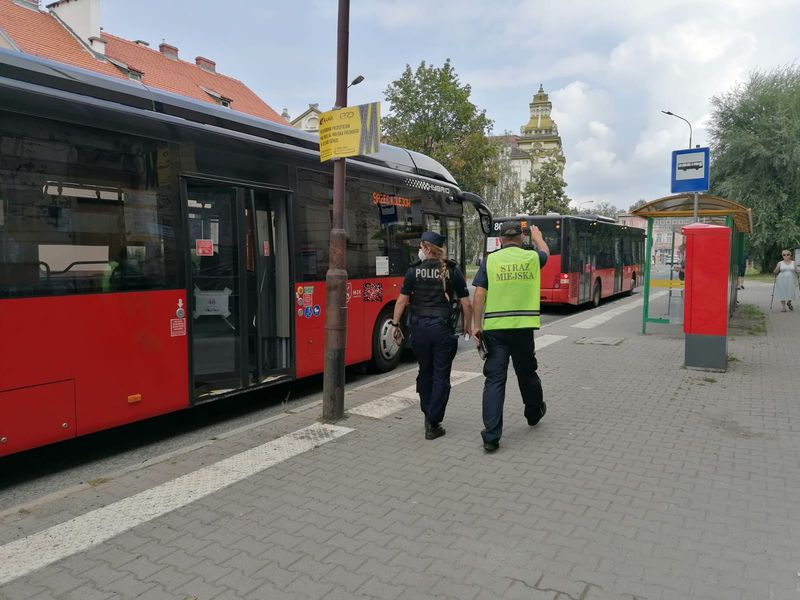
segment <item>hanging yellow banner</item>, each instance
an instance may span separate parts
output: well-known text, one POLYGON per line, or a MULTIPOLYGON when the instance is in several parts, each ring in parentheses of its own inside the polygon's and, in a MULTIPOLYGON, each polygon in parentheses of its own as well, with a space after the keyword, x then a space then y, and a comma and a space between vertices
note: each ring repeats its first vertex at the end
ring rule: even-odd
POLYGON ((339 158, 377 153, 379 148, 380 138, 380 102, 366 104, 338 109, 322 113, 320 120, 319 134, 320 138, 320 158, 321 162, 339 158))

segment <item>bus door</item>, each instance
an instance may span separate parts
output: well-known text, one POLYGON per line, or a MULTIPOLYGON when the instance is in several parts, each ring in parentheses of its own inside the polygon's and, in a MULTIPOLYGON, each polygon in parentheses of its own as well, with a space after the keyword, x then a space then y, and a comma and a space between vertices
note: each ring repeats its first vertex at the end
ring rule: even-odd
POLYGON ((291 298, 290 286, 287 214, 288 194, 284 192, 257 190, 248 190, 246 196, 247 252, 247 284, 249 313, 248 318, 248 383, 260 383, 288 374, 290 363, 291 316, 293 308, 289 302, 291 298))
POLYGON ((188 310, 191 317, 192 374, 195 398, 227 392, 288 374, 289 319, 288 298, 289 294, 288 251, 286 217, 286 194, 262 191, 225 183, 189 181, 185 186, 185 203, 188 220, 188 253, 190 265, 188 310))
POLYGON ((594 272, 596 265, 596 260, 591 237, 589 232, 585 231, 578 231, 577 235, 578 253, 580 259, 578 265, 580 268, 578 291, 578 302, 581 303, 591 299, 594 272))
POLYGON ((614 238, 614 266, 615 270, 614 283, 614 293, 618 293, 622 291, 623 279, 623 266, 624 262, 623 257, 622 238, 617 235, 614 238))

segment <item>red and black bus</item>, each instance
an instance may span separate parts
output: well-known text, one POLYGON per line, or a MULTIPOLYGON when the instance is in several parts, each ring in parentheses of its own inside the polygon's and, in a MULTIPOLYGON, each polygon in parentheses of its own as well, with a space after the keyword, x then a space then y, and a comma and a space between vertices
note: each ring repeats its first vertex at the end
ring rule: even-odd
MULTIPOLYGON (((550 214, 541 216, 523 215, 493 219, 493 235, 497 236, 505 224, 512 223, 519 224, 524 232, 532 225, 537 225, 550 249, 550 257, 542 270, 541 303, 577 305, 590 302, 596 307, 603 298, 623 293, 631 293, 639 283, 644 272, 644 247, 645 233, 643 229, 618 224, 611 218, 595 215, 571 215, 550 214)), ((487 241, 487 251, 492 251, 499 247, 499 237, 489 237, 487 241)), ((530 243, 530 235, 524 233, 525 243, 530 243)))
MULTIPOLYGON (((220 107, 13 52, 0 50, 0 456, 321 372, 324 353, 325 290, 332 203, 332 167, 321 163, 317 136, 220 107)), ((406 270, 416 255, 422 230, 434 230, 447 236, 450 256, 463 265, 463 203, 474 205, 488 234, 491 216, 478 196, 460 191, 451 175, 436 160, 385 144, 377 154, 348 161, 346 196, 348 330, 346 364, 368 362, 382 372, 396 367, 401 355, 387 326, 406 270)))

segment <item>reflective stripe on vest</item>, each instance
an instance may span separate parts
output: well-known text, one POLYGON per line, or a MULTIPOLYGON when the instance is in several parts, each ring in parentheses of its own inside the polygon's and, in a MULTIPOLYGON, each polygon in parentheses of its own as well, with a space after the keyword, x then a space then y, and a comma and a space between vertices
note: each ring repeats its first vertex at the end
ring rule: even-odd
POLYGON ((526 250, 516 246, 508 246, 488 255, 486 264, 488 281, 483 329, 487 330, 506 329, 539 328, 541 324, 539 315, 540 301, 540 272, 539 257, 536 251, 526 250))

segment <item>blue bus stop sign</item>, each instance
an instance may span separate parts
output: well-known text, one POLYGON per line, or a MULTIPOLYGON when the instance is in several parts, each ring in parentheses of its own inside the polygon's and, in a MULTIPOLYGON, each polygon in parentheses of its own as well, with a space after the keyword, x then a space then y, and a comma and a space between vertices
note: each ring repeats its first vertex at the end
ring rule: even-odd
POLYGON ((709 147, 672 151, 671 188, 671 193, 692 192, 706 192, 709 188, 709 147))

